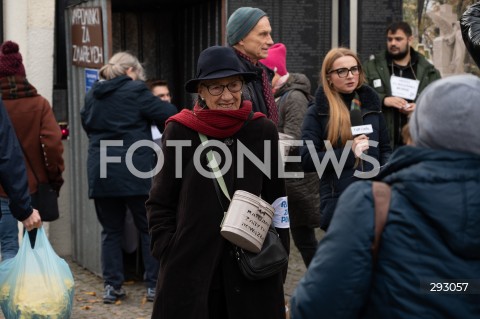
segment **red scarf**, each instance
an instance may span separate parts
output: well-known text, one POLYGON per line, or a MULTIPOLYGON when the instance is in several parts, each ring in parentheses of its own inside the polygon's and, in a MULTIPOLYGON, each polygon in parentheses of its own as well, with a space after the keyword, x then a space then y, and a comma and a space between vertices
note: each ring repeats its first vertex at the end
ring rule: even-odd
MULTIPOLYGON (((252 110, 252 105, 250 101, 243 101, 241 107, 237 110, 211 110, 206 108, 204 109, 197 104, 194 107, 193 111, 191 110, 184 109, 179 113, 169 118, 166 122, 166 124, 172 121, 178 122, 200 133, 216 138, 224 138, 232 136, 242 128, 245 122, 249 117, 252 110)), ((251 120, 254 120, 258 118, 265 117, 265 115, 259 112, 255 112, 251 120)))
MULTIPOLYGON (((270 119, 276 124, 278 124, 278 109, 274 98, 271 84, 268 78, 267 71, 262 67, 262 88, 263 98, 267 107, 268 117, 270 119)), ((236 49, 235 50, 236 54, 240 57, 246 60, 255 66, 259 67, 258 63, 254 63, 254 61, 249 57, 236 49)))

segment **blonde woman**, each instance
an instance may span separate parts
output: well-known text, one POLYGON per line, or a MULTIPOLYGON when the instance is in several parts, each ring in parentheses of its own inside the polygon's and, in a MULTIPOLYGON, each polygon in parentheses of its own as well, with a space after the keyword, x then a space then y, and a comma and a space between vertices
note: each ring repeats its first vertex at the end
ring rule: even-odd
MULTIPOLYGON (((126 152, 137 141, 151 141, 150 125, 152 122, 160 126, 164 125, 167 118, 176 113, 176 107, 157 98, 153 95, 142 80, 145 78, 143 68, 136 57, 126 52, 121 52, 112 56, 108 63, 100 69, 100 81, 96 82, 85 98, 85 104, 81 111, 82 125, 89 138, 88 160, 87 165, 89 189, 89 197, 94 199, 97 217, 102 227, 102 270, 105 289, 103 299, 104 303, 114 303, 126 295, 122 287, 124 279, 123 271, 122 248, 123 227, 127 208, 131 211, 136 226, 141 236, 141 247, 146 274, 147 300, 153 302, 158 271, 158 263, 149 253, 149 238, 145 204, 151 185, 151 178, 142 178, 126 165, 126 152), (114 140, 119 146, 108 146, 106 155, 121 158, 119 163, 101 163, 101 141, 114 140), (102 176, 102 169, 106 170, 102 176)), ((133 165, 136 170, 142 172, 151 172, 154 166, 154 150, 149 147, 140 147, 133 153, 133 165)))
POLYGON ((366 172, 373 172, 375 159, 380 166, 386 163, 391 153, 391 149, 384 119, 381 110, 381 102, 375 91, 365 84, 365 78, 360 61, 354 52, 346 48, 334 48, 328 52, 324 59, 320 74, 321 84, 317 90, 315 106, 308 110, 302 126, 302 140, 307 141, 312 141, 316 151, 311 152, 306 145, 301 148, 302 165, 305 172, 318 172, 320 181, 320 218, 321 228, 326 230, 333 215, 337 200, 346 187, 358 179, 354 174, 356 170, 366 172), (352 136, 350 115, 352 109, 360 109, 363 125, 372 125, 372 133, 352 136), (320 162, 329 161, 324 169, 315 166, 317 155, 320 162), (377 147, 370 146, 372 141, 378 143, 377 147), (347 156, 345 162, 341 161, 342 155, 347 156), (328 141, 333 148, 327 150, 328 141))

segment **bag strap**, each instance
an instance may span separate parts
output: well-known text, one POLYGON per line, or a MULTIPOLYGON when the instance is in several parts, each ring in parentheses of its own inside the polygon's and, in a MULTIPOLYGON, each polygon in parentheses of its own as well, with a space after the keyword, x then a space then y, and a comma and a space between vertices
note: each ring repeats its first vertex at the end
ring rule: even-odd
POLYGON ((372 191, 374 199, 375 215, 375 235, 373 243, 371 248, 374 261, 376 261, 378 254, 381 238, 381 236, 387 220, 391 197, 391 187, 387 184, 383 182, 375 181, 372 184, 372 191))
POLYGON ((31 169, 32 172, 37 182, 38 185, 39 181, 37 174, 35 172, 30 160, 25 151, 23 147, 19 141, 20 148, 22 149, 22 151, 24 156, 31 169))
MULTIPOLYGON (((231 199, 227 189, 226 184, 219 168, 218 162, 217 162, 215 157, 213 154, 212 150, 211 150, 207 152, 207 157, 210 166, 218 183, 218 185, 214 181, 215 188, 217 192, 217 196, 219 193, 218 187, 219 185, 223 193, 228 200, 231 201, 231 199)), ((205 135, 199 132, 199 136, 203 146, 206 146, 208 139, 205 135)), ((223 207, 222 201, 221 200, 219 196, 219 199, 222 206, 223 207)))

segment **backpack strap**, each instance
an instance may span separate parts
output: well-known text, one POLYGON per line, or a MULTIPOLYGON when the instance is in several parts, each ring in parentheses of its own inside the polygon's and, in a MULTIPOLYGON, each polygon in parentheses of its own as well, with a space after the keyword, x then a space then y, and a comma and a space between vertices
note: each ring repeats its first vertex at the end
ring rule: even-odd
POLYGON ((390 207, 391 191, 391 187, 387 184, 383 182, 375 181, 372 184, 372 191, 374 199, 375 217, 375 235, 374 240, 372 244, 372 254, 375 263, 378 254, 381 238, 381 236, 387 220, 389 207, 390 207))

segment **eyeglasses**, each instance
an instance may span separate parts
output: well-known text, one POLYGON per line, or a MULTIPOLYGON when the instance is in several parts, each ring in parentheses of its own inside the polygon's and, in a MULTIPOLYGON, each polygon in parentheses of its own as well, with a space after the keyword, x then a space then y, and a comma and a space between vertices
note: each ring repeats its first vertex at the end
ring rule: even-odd
POLYGON ((166 94, 161 93, 163 94, 158 94, 157 97, 162 98, 166 97, 170 97, 170 93, 164 93, 166 94))
POLYGON ((354 75, 358 75, 360 71, 360 66, 356 65, 358 66, 354 66, 349 69, 347 68, 341 68, 330 71, 328 74, 335 72, 337 73, 338 77, 343 78, 347 77, 349 72, 351 72, 353 76, 354 75))
POLYGON ((243 81, 239 80, 238 80, 231 82, 226 85, 218 85, 220 84, 209 85, 201 84, 206 87, 209 93, 213 96, 219 96, 223 94, 225 88, 226 86, 231 93, 236 93, 240 91, 242 89, 243 85, 243 81))

